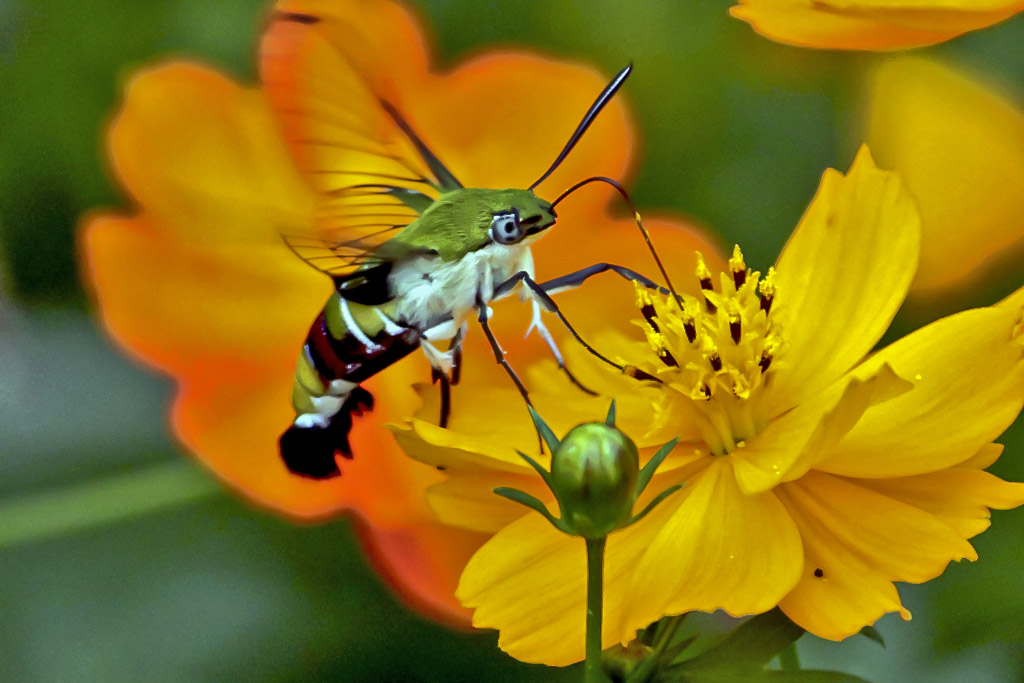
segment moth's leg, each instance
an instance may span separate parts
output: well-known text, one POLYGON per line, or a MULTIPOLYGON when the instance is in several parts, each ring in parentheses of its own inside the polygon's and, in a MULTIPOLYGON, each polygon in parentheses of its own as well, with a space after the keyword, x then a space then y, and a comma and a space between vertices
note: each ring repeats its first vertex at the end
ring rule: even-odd
POLYGON ((521 282, 530 291, 532 299, 544 307, 544 309, 555 314, 570 333, 581 345, 593 355, 617 370, 623 371, 623 367, 603 355, 583 339, 565 317, 557 305, 543 287, 533 280, 526 271, 520 271, 499 286, 495 291, 496 295, 509 291, 521 282))
POLYGON ((478 299, 477 307, 478 313, 478 320, 490 345, 495 356, 496 362, 503 367, 516 386, 524 400, 528 405, 532 407, 532 403, 528 395, 527 389, 507 360, 504 352, 489 325, 488 318, 489 320, 490 310, 488 306, 478 299))
POLYGON ((659 285, 645 276, 630 269, 613 264, 602 262, 539 284, 539 285, 547 294, 552 295, 575 288, 583 284, 586 280, 595 275, 606 272, 612 272, 629 281, 638 283, 647 288, 656 290, 664 294, 670 294, 669 290, 659 285))
POLYGON ((557 362, 558 366, 577 387, 587 394, 595 396, 599 394, 583 384, 571 371, 567 366, 563 356, 553 337, 543 322, 541 305, 531 291, 532 318, 526 336, 535 328, 548 347, 557 362))
POLYGON ((449 351, 453 353, 453 361, 450 376, 451 384, 456 386, 459 382, 461 377, 463 342, 468 331, 468 323, 464 322, 459 328, 449 347, 449 351))
POLYGON ((457 383, 457 379, 453 381, 450 376, 457 377, 458 366, 461 361, 461 339, 463 326, 456 328, 453 320, 449 320, 427 329, 422 335, 421 346, 431 365, 432 384, 440 382, 440 406, 439 427, 447 428, 451 411, 451 384, 457 383), (441 352, 430 342, 452 339, 448 352, 441 352))
POLYGON ((464 322, 459 328, 452 339, 447 352, 451 357, 451 366, 449 372, 443 372, 439 368, 432 366, 431 370, 432 376, 432 383, 440 383, 440 408, 439 427, 447 428, 451 412, 451 387, 459 383, 461 375, 462 353, 462 343, 468 325, 464 322))
MULTIPOLYGON (((610 366, 620 371, 625 371, 624 367, 607 358, 584 340, 566 318, 550 295, 556 293, 577 287, 594 275, 605 272, 613 272, 626 279, 640 284, 645 287, 665 293, 670 292, 648 278, 628 268, 607 263, 600 263, 539 284, 525 271, 520 271, 499 286, 495 291, 495 297, 510 291, 521 282, 531 293, 535 301, 541 305, 548 311, 555 314, 570 333, 587 351, 610 366)), ((655 378, 632 367, 629 374, 639 379, 659 381, 655 378)))
MULTIPOLYGON (((490 308, 478 297, 477 304, 478 320, 491 347, 497 363, 500 364, 515 384, 527 406, 532 408, 533 404, 523 383, 506 359, 505 354, 489 325, 490 308)), ((543 437, 538 430, 538 440, 540 452, 544 454, 544 446, 543 437)))
POLYGON ((440 413, 438 425, 442 428, 447 428, 451 410, 451 382, 447 374, 432 367, 431 371, 432 379, 432 383, 436 383, 440 382, 440 413))

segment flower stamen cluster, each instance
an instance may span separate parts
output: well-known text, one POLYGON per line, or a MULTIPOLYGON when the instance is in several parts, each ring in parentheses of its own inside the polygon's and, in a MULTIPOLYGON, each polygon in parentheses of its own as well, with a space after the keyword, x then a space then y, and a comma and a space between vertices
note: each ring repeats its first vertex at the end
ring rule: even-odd
POLYGON ((729 271, 720 273, 716 289, 712 273, 699 252, 696 272, 702 299, 683 293, 675 304, 671 296, 637 286, 638 304, 643 319, 639 324, 661 365, 645 370, 690 400, 704 439, 714 455, 724 455, 740 447, 764 428, 769 418, 761 399, 774 359, 783 347, 781 327, 770 315, 776 292, 773 268, 762 279, 760 272, 747 269, 740 247, 736 246, 729 262, 729 271))

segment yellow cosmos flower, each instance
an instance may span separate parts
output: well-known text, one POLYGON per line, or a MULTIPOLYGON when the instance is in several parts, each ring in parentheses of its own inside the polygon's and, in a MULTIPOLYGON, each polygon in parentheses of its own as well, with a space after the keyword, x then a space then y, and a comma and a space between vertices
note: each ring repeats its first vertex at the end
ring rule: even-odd
MULTIPOLYGON (((637 630, 666 615, 721 609, 733 615, 760 613, 779 605, 797 624, 824 638, 842 639, 893 610, 909 618, 892 582, 923 582, 940 575, 949 561, 977 557, 968 539, 988 527, 989 510, 1024 504, 1024 484, 1006 483, 983 471, 1002 451, 993 441, 1017 417, 1024 401, 1024 294, 1018 293, 997 307, 971 310, 940 320, 871 355, 907 293, 917 262, 920 229, 917 210, 897 175, 877 169, 864 147, 846 177, 831 169, 778 261, 763 277, 746 266, 739 248, 717 278, 709 266, 698 262, 699 296, 684 294, 680 306, 666 296, 640 291, 641 335, 610 330, 599 343, 661 382, 643 384, 593 368, 585 379, 619 404, 617 424, 649 455, 671 436, 683 437, 648 489, 653 493, 675 484, 686 484, 639 523, 609 537, 606 557, 604 646, 631 639, 637 630)), ((434 509, 446 523, 495 534, 467 564, 457 596, 474 611, 474 625, 500 629, 500 645, 519 659, 561 665, 583 658, 584 545, 554 530, 547 521, 489 493, 494 486, 513 486, 543 499, 544 490, 513 450, 536 453, 528 421, 484 409, 463 413, 447 432, 415 419, 398 434, 411 456, 446 469, 450 479, 431 490, 434 509)), ((599 419, 605 398, 581 398, 543 367, 535 367, 537 408, 558 434, 575 423, 599 419)))
MULTIPOLYGON (((86 219, 81 238, 84 275, 108 331, 125 349, 178 383, 171 419, 177 439, 222 479, 254 501, 300 519, 320 519, 353 510, 373 562, 404 596, 434 617, 465 625, 469 617, 452 595, 462 567, 487 536, 437 523, 421 492, 444 477, 407 459, 383 426, 413 413, 418 401, 410 385, 430 377, 428 364, 416 353, 365 383, 376 399, 375 410, 356 422, 351 437, 355 459, 345 464, 343 477, 317 482, 288 473, 278 453, 278 437, 295 417, 290 401, 296 360, 310 326, 332 290, 332 280, 303 263, 285 247, 279 233, 311 231, 317 209, 315 186, 286 140, 293 104, 285 92, 242 86, 206 67, 180 62, 143 70, 129 81, 123 105, 110 129, 109 150, 113 170, 133 205, 128 215, 104 214, 86 219)), ((557 153, 606 79, 595 70, 523 53, 495 52, 479 55, 442 74, 432 68, 427 40, 413 16, 400 5, 379 0, 289 1, 277 4, 280 11, 323 15, 325 40, 296 46, 286 29, 266 38, 263 70, 273 72, 280 84, 309 74, 279 54, 321 65, 347 63, 357 72, 358 83, 343 81, 344 87, 369 88, 400 106, 422 135, 467 184, 483 187, 527 186, 557 153)), ((649 260, 630 220, 613 217, 603 202, 582 193, 565 201, 559 224, 535 251, 538 276, 545 279, 604 259, 641 269, 649 260)), ((622 177, 630 166, 634 135, 621 98, 615 99, 544 187, 552 195, 576 180, 597 173, 622 177)), ((495 306, 494 330, 516 362, 547 352, 536 338, 522 343, 530 308, 510 302, 495 306)), ((683 249, 715 249, 697 232, 666 220, 651 224, 659 239, 683 249)), ((470 335, 464 377, 495 363, 480 334, 470 335)), ((601 317, 581 300, 567 301, 568 312, 584 331, 597 325, 601 317)), ((329 74, 310 89, 309 97, 344 97, 329 74)), ((595 281, 592 291, 626 302, 629 288, 595 281)), ((469 395, 456 389, 453 398, 456 411, 469 395)))
POLYGON ((912 290, 925 294, 943 292, 977 277, 992 262, 1011 263, 1024 246, 1024 111, 973 75, 953 70, 934 60, 904 57, 887 62, 873 73, 870 83, 868 141, 880 166, 898 171, 920 206, 923 230, 921 259, 912 290))
POLYGON ((854 50, 893 50, 925 46, 945 41, 967 32, 995 24, 1023 10, 1024 4, 1021 0, 739 0, 739 4, 730 9, 731 15, 751 24, 757 32, 775 41, 805 47, 854 50))

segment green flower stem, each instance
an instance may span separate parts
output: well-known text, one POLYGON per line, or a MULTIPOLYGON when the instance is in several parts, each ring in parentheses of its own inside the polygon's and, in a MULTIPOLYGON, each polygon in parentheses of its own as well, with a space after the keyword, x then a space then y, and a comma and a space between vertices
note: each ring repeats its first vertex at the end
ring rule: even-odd
POLYGON ((185 505, 217 494, 223 489, 213 478, 185 459, 181 458, 93 481, 72 485, 59 489, 0 501, 0 549, 21 543, 36 541, 133 518, 156 511, 185 505))
POLYGON ((778 654, 781 671, 800 671, 800 663, 795 641, 778 654))
POLYGON ((602 668, 603 584, 604 554, 607 536, 594 539, 586 539, 587 559, 588 567, 585 676, 585 683, 605 683, 606 680, 602 668))

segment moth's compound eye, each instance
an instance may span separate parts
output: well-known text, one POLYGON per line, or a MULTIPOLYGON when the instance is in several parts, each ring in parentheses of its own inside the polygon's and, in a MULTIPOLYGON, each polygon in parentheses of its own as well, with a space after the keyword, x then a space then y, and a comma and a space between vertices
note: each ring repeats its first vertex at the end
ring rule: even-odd
POLYGON ((494 242, 505 245, 513 244, 521 240, 524 235, 523 231, 519 223, 518 216, 513 212, 495 214, 491 224, 490 233, 491 238, 494 242))

